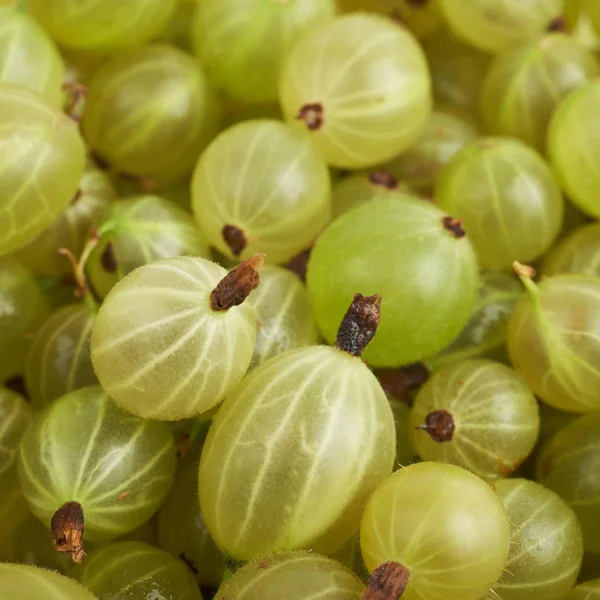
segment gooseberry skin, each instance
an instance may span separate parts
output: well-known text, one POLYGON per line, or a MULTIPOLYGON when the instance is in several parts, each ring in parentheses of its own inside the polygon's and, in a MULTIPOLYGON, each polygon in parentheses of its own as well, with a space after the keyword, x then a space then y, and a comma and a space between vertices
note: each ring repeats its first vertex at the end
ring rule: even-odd
POLYGON ((116 193, 104 171, 88 166, 79 184, 78 195, 66 209, 33 241, 18 251, 17 256, 20 261, 36 273, 46 275, 72 275, 72 265, 64 256, 58 253, 58 249, 67 249, 76 257, 80 257, 86 243, 90 239, 93 229, 99 226, 109 215, 112 203, 116 198, 116 193))
POLYGON ((486 132, 490 134, 510 136, 521 140, 541 152, 545 150, 547 130, 553 113, 560 100, 573 90, 600 75, 600 66, 595 55, 573 38, 562 33, 551 33, 540 38, 511 47, 497 56, 490 67, 481 92, 480 105, 486 132))
POLYGON ((480 91, 491 61, 490 56, 463 42, 446 29, 441 31, 423 40, 422 44, 426 55, 431 76, 433 93, 436 100, 446 106, 468 116, 477 114, 480 91))
POLYGON ((411 0, 338 0, 337 4, 342 12, 375 12, 397 20, 419 38, 426 38, 440 29, 443 25, 443 20, 440 13, 438 0, 415 1, 411 0))
POLYGON ((397 196, 393 198, 376 199, 353 210, 334 221, 318 239, 311 253, 307 274, 307 286, 317 326, 328 342, 334 342, 337 328, 354 293, 382 295, 381 320, 377 333, 363 355, 371 366, 394 367, 422 360, 441 350, 454 339, 467 322, 475 304, 479 283, 476 257, 467 237, 456 237, 442 225, 447 215, 433 204, 405 194, 400 202, 397 196))
POLYGON ((83 509, 85 524, 84 540, 97 541, 113 539, 135 529, 150 518, 162 503, 173 481, 176 466, 175 447, 171 432, 165 423, 143 420, 118 408, 99 386, 92 386, 75 391, 57 400, 35 416, 21 443, 18 467, 23 493, 32 512, 47 527, 54 513, 66 502, 78 502, 83 509))
POLYGON ((528 282, 529 293, 524 295, 517 304, 509 322, 507 337, 510 357, 515 369, 523 378, 531 390, 542 400, 555 408, 569 412, 594 412, 600 410, 600 398, 597 393, 600 385, 600 371, 598 367, 600 356, 600 342, 597 337, 600 320, 600 279, 591 276, 568 274, 542 279, 538 285, 528 282))
POLYGON ((19 85, 38 93, 54 107, 58 108, 62 101, 61 87, 64 79, 64 66, 60 53, 53 42, 35 20, 14 6, 6 7, 0 7, 0 83, 19 85))
POLYGON ((511 45, 527 39, 536 38, 546 30, 556 18, 562 15, 562 0, 529 0, 526 4, 520 0, 509 0, 499 3, 495 0, 471 0, 467 6, 460 0, 440 0, 440 8, 452 31, 463 40, 481 50, 496 53, 511 45))
POLYGON ((578 228, 561 241, 544 259, 543 268, 543 275, 548 276, 572 273, 600 277, 600 224, 595 223, 578 228))
POLYGON ((296 41, 308 30, 316 24, 331 19, 335 13, 335 0, 297 0, 293 2, 272 2, 266 3, 261 0, 247 0, 241 3, 237 0, 221 0, 217 6, 210 0, 199 0, 193 19, 191 33, 192 44, 195 53, 215 85, 229 96, 243 102, 276 102, 278 98, 278 79, 283 62, 296 41))
POLYGON ((267 119, 246 121, 233 126, 221 133, 206 149, 197 163, 192 182, 192 208, 198 222, 211 245, 231 260, 243 260, 257 253, 266 253, 265 260, 271 264, 285 263, 309 245, 318 235, 330 219, 330 180, 326 164, 308 139, 284 123, 267 119), (225 226, 232 226, 242 231, 246 241, 240 251, 232 249, 224 237, 225 226))
POLYGON ((385 163, 384 169, 388 171, 399 181, 420 193, 427 196, 432 196, 440 172, 455 154, 478 137, 477 129, 471 122, 454 115, 450 112, 439 110, 434 110, 420 137, 410 148, 393 159, 385 163))
POLYGON ((402 597, 411 600, 426 598, 430 600, 479 600, 500 576, 509 552, 509 520, 498 496, 482 479, 460 467, 428 462, 411 465, 394 473, 383 482, 371 497, 363 515, 360 532, 362 554, 369 572, 388 561, 398 562, 410 571, 408 585, 402 597))
POLYGON ((435 372, 419 391, 413 405, 412 418, 413 428, 425 425, 428 415, 437 411, 446 411, 451 415, 454 429, 450 439, 446 441, 436 441, 424 430, 414 430, 415 447, 422 459, 453 464, 464 468, 487 480, 508 476, 529 456, 538 438, 540 423, 537 401, 520 377, 509 367, 489 360, 480 359, 465 361, 456 365, 451 365, 435 372))
POLYGON ((82 122, 82 130, 89 146, 117 170, 136 176, 148 177, 167 182, 184 178, 190 174, 200 153, 217 132, 219 127, 219 116, 215 96, 204 75, 192 57, 177 49, 163 44, 155 44, 118 53, 100 67, 90 81, 87 100, 82 122))
POLYGON ((598 600, 600 597, 600 577, 595 579, 583 582, 573 588, 564 596, 563 600, 598 600))
POLYGON ((372 180, 382 173, 382 171, 367 173, 356 173, 343 178, 334 183, 332 191, 332 215, 334 220, 355 208, 380 197, 388 197, 400 199, 405 198, 404 194, 411 194, 412 192, 408 185, 390 180, 386 185, 372 180))
POLYGON ((84 169, 85 161, 85 146, 74 121, 48 104, 41 96, 25 88, 5 84, 0 86, 0 163, 4 165, 2 179, 2 197, 0 201, 0 255, 9 253, 22 247, 36 238, 68 205, 75 194, 84 169))
POLYGON ((600 553, 600 480, 597 475, 600 471, 600 414, 583 415, 556 433, 544 447, 538 459, 536 467, 536 478, 541 484, 555 492, 563 498, 575 512, 582 527, 585 550, 595 553, 600 553))
POLYGON ((31 272, 17 261, 13 256, 0 256, 0 304, 2 308, 0 315, 0 383, 5 381, 24 372, 26 359, 33 336, 44 322, 50 313, 48 302, 41 290, 36 283, 31 272))
POLYGON ((32 418, 32 409, 26 400, 19 394, 9 389, 0 387, 0 424, 2 424, 0 430, 0 477, 6 473, 15 463, 19 445, 22 437, 32 418))
POLYGON ((508 362, 506 347, 506 336, 508 321, 518 300, 524 294, 522 285, 514 275, 502 271, 492 270, 486 270, 480 273, 480 283, 479 298, 469 321, 461 332, 450 345, 434 356, 426 361, 432 370, 450 364, 477 357, 494 359, 503 362, 508 362))
POLYGON ((514 139, 497 137, 489 137, 475 141, 456 154, 443 170, 437 183, 435 195, 440 207, 461 220, 483 267, 510 270, 513 261, 527 262, 538 258, 546 252, 559 234, 563 220, 564 204, 561 193, 547 164, 533 149, 514 139))
POLYGON ((311 138, 331 166, 352 169, 364 168, 386 161, 411 146, 421 133, 431 112, 430 80, 424 55, 410 32, 391 21, 376 15, 359 13, 342 16, 330 22, 316 26, 298 41, 288 56, 281 74, 280 87, 280 102, 287 120, 311 138), (319 105, 322 110, 322 123, 316 128, 298 118, 306 105, 319 105))
POLYGON ((270 359, 252 371, 226 399, 214 418, 202 453, 199 472, 199 492, 201 509, 207 526, 216 543, 233 558, 247 560, 261 557, 270 553, 308 548, 327 554, 336 551, 357 531, 363 508, 370 494, 392 470, 395 452, 395 425, 388 401, 378 382, 362 361, 336 348, 317 346, 293 350, 270 359))
POLYGON ((198 584, 204 586, 219 587, 226 564, 226 558, 210 536, 200 509, 198 498, 198 476, 199 456, 194 460, 190 460, 186 457, 186 462, 180 467, 172 487, 157 515, 157 534, 159 547, 168 552, 183 559, 194 572, 198 584))
POLYGON ((256 313, 247 302, 224 311, 214 311, 210 305, 209 295, 228 272, 222 267, 203 258, 179 257, 152 262, 130 273, 113 287, 100 309, 92 332, 91 353, 94 368, 101 385, 122 408, 142 417, 163 420, 176 420, 196 416, 215 407, 243 377, 252 358, 256 336, 256 313))
POLYGON ((208 257, 210 253, 209 247, 200 230, 189 213, 161 196, 151 195, 141 195, 120 200, 113 205, 111 213, 99 229, 99 243, 89 257, 86 268, 92 287, 97 294, 104 298, 116 283, 129 273, 141 266, 159 260, 179 256, 191 256, 208 257), (107 251, 111 259, 106 261, 107 251))
POLYGON ((547 144, 547 152, 555 174, 561 186, 574 204, 588 215, 596 218, 600 218, 600 203, 597 192, 600 179, 597 173, 595 163, 590 157, 595 155, 600 133, 600 129, 595 118, 600 106, 600 80, 595 80, 573 91, 562 100, 554 112, 548 131, 547 144))
POLYGON ((28 8, 49 34, 62 46, 67 48, 87 51, 110 52, 123 48, 142 44, 157 35, 167 24, 175 8, 176 0, 129 0, 125 6, 120 0, 79 0, 75 6, 70 0, 54 0, 50 2, 43 0, 31 0, 28 4, 28 8))
POLYGON ((260 283, 247 300, 255 310, 258 321, 255 348, 251 363, 251 369, 272 357, 295 348, 316 345, 321 340, 312 316, 308 295, 304 286, 298 277, 293 272, 278 266, 264 266, 260 272, 260 283))
POLYGON ((0 504, 0 557, 5 560, 5 552, 9 552, 7 558, 11 559, 12 545, 12 538, 15 532, 24 521, 30 516, 30 512, 28 508, 22 492, 17 470, 16 465, 13 466, 0 475, 0 489, 2 489, 2 501, 0 504))
POLYGON ((0 589, 2 589, 2 600, 22 600, 26 598, 61 600, 97 600, 94 596, 82 585, 70 578, 52 571, 28 565, 22 565, 7 563, 0 563, 0 589))
POLYGON ((323 600, 361 600, 365 590, 365 586, 354 573, 336 561, 312 552, 289 552, 266 557, 262 560, 246 564, 223 583, 217 592, 214 600, 247 600, 260 598, 267 600, 282 598, 289 600, 303 600, 314 597, 323 600))
POLYGON ((510 519, 511 527, 511 542, 509 556, 503 573, 490 592, 482 600, 500 599, 505 600, 528 600, 534 595, 539 600, 560 599, 575 583, 581 564, 583 553, 583 542, 581 528, 574 512, 557 494, 532 481, 518 478, 497 480, 493 487, 499 495, 510 519))
POLYGON ((98 309, 92 304, 82 303, 65 306, 52 314, 39 330, 33 339, 27 358, 25 373, 25 384, 34 410, 40 411, 55 399, 83 387, 97 384, 98 382, 93 370, 90 354, 90 340, 98 309))
POLYGON ((179 600, 202 600, 202 596, 191 572, 182 560, 148 544, 134 541, 127 541, 110 544, 90 553, 76 573, 77 578, 82 584, 99 598, 132 598, 161 599, 171 598, 179 600))

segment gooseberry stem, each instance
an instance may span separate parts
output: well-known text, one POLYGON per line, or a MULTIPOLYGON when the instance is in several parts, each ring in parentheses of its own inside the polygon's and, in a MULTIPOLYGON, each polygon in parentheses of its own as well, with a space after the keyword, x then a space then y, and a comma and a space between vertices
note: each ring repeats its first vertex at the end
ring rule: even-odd
POLYGON ((335 347, 356 357, 360 357, 373 338, 377 330, 380 319, 380 308, 382 299, 380 295, 376 295, 365 297, 357 292, 341 323, 336 338, 335 347))
POLYGON ((91 303, 95 305, 93 298, 92 299, 85 272, 85 266, 93 250, 98 246, 99 238, 97 231, 94 229, 89 239, 85 245, 79 260, 73 254, 68 248, 60 248, 57 252, 67 258, 70 262, 72 266, 76 285, 75 296, 79 298, 84 298, 91 303))
POLYGON ((516 261, 512 262, 513 269, 520 279, 526 289, 533 298, 537 298, 538 294, 538 288, 533 279, 536 275, 536 270, 532 267, 528 265, 524 265, 516 261))
POLYGON ((366 590, 362 600, 398 600, 403 594, 408 584, 410 573, 408 569, 400 564, 395 562, 386 562, 375 569, 370 576, 366 590))
POLYGON ((259 254, 244 261, 239 265, 228 273, 217 285, 210 295, 210 306, 215 311, 226 311, 243 303, 251 292, 258 286, 260 279, 258 270, 264 263, 264 254, 259 254))

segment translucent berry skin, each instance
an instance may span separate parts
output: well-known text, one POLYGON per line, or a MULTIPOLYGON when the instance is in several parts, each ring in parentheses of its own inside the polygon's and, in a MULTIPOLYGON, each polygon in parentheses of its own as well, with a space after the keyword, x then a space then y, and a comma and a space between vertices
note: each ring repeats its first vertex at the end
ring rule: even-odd
POLYGON ((538 285, 529 284, 530 290, 518 303, 510 319, 507 337, 509 353, 514 366, 530 388, 540 399, 554 407, 569 412, 594 412, 600 410, 600 398, 597 392, 600 381, 600 342, 598 338, 600 325, 600 281, 597 277, 569 274, 542 279, 538 285))
POLYGON ((158 514, 157 520, 158 544, 162 549, 184 560, 192 570, 198 583, 203 586, 218 587, 221 582, 226 562, 225 556, 217 546, 209 534, 200 509, 198 498, 198 471, 199 457, 189 461, 186 456, 186 461, 179 470, 174 483, 158 514))
POLYGON ((432 196, 434 188, 440 172, 456 153, 478 137, 478 132, 473 124, 450 113, 439 110, 434 110, 420 138, 407 150, 383 165, 398 181, 426 196, 432 196))
POLYGON ((519 141, 507 138, 489 137, 473 142, 458 153, 441 172, 435 194, 440 207, 461 220, 465 229, 475 248, 482 266, 489 268, 510 269, 513 261, 526 262, 536 259, 546 252, 559 234, 563 220, 564 204, 561 194, 548 165, 535 151, 519 141))
POLYGON ((382 184, 372 180, 381 171, 372 171, 370 172, 358 173, 350 175, 341 179, 334 184, 332 192, 332 200, 333 220, 355 208, 380 197, 387 198, 385 197, 396 198, 401 201, 408 192, 409 195, 412 191, 409 186, 403 183, 393 182, 395 183, 382 184))
POLYGON ((2 334, 0 338, 0 383, 24 372, 26 359, 32 339, 36 332, 50 314, 48 302, 41 290, 36 283, 31 272, 23 266, 12 256, 0 257, 0 304, 2 308, 0 315, 0 330, 2 334))
POLYGON ((34 410, 41 410, 54 400, 77 389, 98 383, 92 365, 90 353, 90 338, 97 314, 97 309, 93 304, 81 303, 67 306, 56 311, 42 326, 34 337, 27 359, 25 373, 25 384, 34 410))
POLYGON ((570 92, 600 75, 600 65, 594 54, 573 38, 562 33, 552 33, 537 39, 513 46, 499 54, 490 67, 481 92, 480 102, 486 133, 514 137, 530 145, 541 152, 545 151, 547 130, 553 113, 560 100, 570 92))
POLYGON ((430 80, 424 55, 413 37, 406 29, 380 16, 363 13, 343 16, 330 22, 315 27, 299 40, 290 53, 283 68, 280 83, 280 100, 286 119, 311 137, 330 165, 350 169, 366 168, 389 159, 411 146, 418 138, 424 128, 431 111, 430 80), (321 125, 311 130, 303 120, 298 118, 304 106, 318 104, 323 112, 321 125))
POLYGON ((530 600, 533 596, 540 600, 562 599, 567 591, 574 585, 580 568, 583 551, 583 542, 581 528, 574 512, 558 495, 539 484, 525 479, 503 479, 494 483, 494 488, 498 493, 510 519, 511 527, 511 540, 509 557, 501 577, 488 594, 482 600, 500 599, 505 600, 530 600))
POLYGON ((85 164, 85 147, 75 122, 66 115, 56 110, 39 95, 22 87, 4 84, 0 86, 0 163, 4 165, 2 180, 2 197, 0 201, 0 255, 14 251, 35 239, 69 204, 76 192, 85 164))
POLYGON ((75 575, 82 584, 99 598, 145 598, 149 600, 153 598, 173 598, 179 600, 202 600, 202 596, 191 572, 182 560, 148 544, 132 541, 113 543, 89 554, 82 566, 77 569, 75 575))
POLYGON ((546 257, 543 264, 543 274, 547 276, 572 273, 600 277, 600 224, 592 224, 578 228, 556 246, 546 257))
POLYGON ((212 423, 202 454, 199 473, 200 504, 208 529, 218 545, 234 558, 244 560, 258 558, 274 552, 311 548, 326 554, 337 550, 357 531, 362 511, 370 494, 392 470, 395 452, 395 427, 388 401, 377 380, 361 360, 335 348, 318 346, 294 350, 270 359, 252 371, 224 402, 212 423))
POLYGON ((94 290, 100 297, 105 297, 115 284, 134 269, 157 260, 180 256, 209 257, 210 251, 207 242, 190 214, 163 197, 154 195, 143 195, 120 200, 113 205, 111 213, 99 229, 100 242, 90 256, 87 265, 87 272, 94 290))
POLYGON ((413 600, 426 597, 431 600, 479 600, 500 576, 509 553, 509 520, 498 496, 482 479, 462 468, 436 463, 425 462, 411 465, 394 473, 384 481, 371 497, 363 515, 360 532, 362 555, 370 572, 387 561, 396 561, 410 570, 409 581, 402 598, 413 600))
POLYGON ((600 413, 581 417, 562 429, 547 443, 538 459, 536 473, 536 478, 541 484, 555 492, 563 498, 575 512, 582 527, 585 549, 591 552, 600 553, 600 479, 596 476, 600 470, 600 413))
POLYGON ((419 391, 413 406, 412 417, 413 428, 424 425, 429 414, 438 411, 446 411, 451 415, 454 427, 451 439, 447 441, 435 441, 426 430, 414 430, 415 446, 422 459, 453 464, 467 469, 485 479, 491 480, 510 475, 529 456, 538 438, 540 423, 537 401, 520 377, 510 368, 490 360, 468 360, 435 372, 419 391))
POLYGON ((70 555, 57 552, 52 543, 53 536, 49 528, 45 526, 28 511, 28 516, 14 532, 14 547, 10 554, 10 561, 56 571, 64 575, 69 575, 72 568, 73 562, 70 555))
POLYGON ((482 357, 507 362, 506 335, 508 321, 518 300, 524 293, 522 285, 514 275, 496 270, 485 270, 480 275, 480 283, 479 298, 468 322, 461 332, 450 345, 433 357, 427 360, 427 364, 433 369, 472 358, 482 357))
POLYGON ((336 561, 312 552, 295 552, 268 556, 262 560, 249 563, 237 571, 221 585, 214 600, 250 600, 255 599, 274 600, 279 597, 288 600, 303 600, 314 597, 324 600, 361 600, 365 590, 365 586, 354 573, 336 561))
POLYGON ((304 286, 296 274, 284 268, 275 266, 264 266, 260 272, 260 283, 247 300, 255 309, 258 321, 255 347, 251 367, 255 367, 270 358, 289 350, 319 343, 320 339, 312 314, 308 296, 304 286))
POLYGON ((79 257, 91 235, 93 229, 99 227, 110 213, 112 203, 116 198, 116 193, 107 175, 99 169, 88 167, 80 181, 77 196, 73 198, 72 203, 34 240, 16 254, 20 261, 38 274, 58 276, 72 274, 72 264, 57 251, 62 248, 69 250, 75 257, 79 257))
POLYGON ((74 580, 53 571, 27 565, 20 565, 8 563, 0 563, 0 588, 2 592, 2 600, 44 599, 61 600, 96 600, 95 596, 83 586, 74 580))
POLYGON ((14 6, 0 7, 0 83, 19 85, 38 93, 53 106, 58 108, 62 101, 61 87, 64 79, 64 67, 62 58, 56 46, 37 22, 14 6))
POLYGON ((600 578, 583 582, 573 588, 564 596, 563 600, 598 600, 600 597, 600 578))
POLYGON ((589 158, 595 154, 600 134, 600 126, 592 116, 597 115, 600 104, 600 81, 596 80, 575 90, 565 97, 558 106, 553 115, 548 132, 547 149, 552 166, 558 180, 572 202, 588 215, 596 218, 600 217, 600 202, 597 191, 600 180, 594 161, 589 158))
POLYGON ((396 428, 396 444, 395 469, 400 468, 416 461, 417 455, 413 437, 411 418, 411 409, 408 403, 393 397, 389 398, 396 428))
POLYGON ((0 555, 4 561, 6 551, 10 559, 12 549, 12 538, 15 532, 19 527, 29 516, 30 512, 24 499, 16 466, 14 465, 0 475, 0 484, 2 491, 2 501, 0 504, 0 555))
POLYGON ((443 25, 443 20, 439 10, 439 4, 438 0, 415 1, 411 0, 336 0, 341 12, 375 12, 397 20, 418 38, 426 38, 440 29, 443 25))
POLYGON ((467 322, 475 304, 479 283, 476 259, 468 237, 457 237, 445 228, 443 222, 447 215, 434 205, 416 197, 405 195, 401 202, 396 198, 377 199, 355 209, 333 222, 317 241, 311 254, 307 275, 307 286, 317 325, 327 341, 334 342, 339 324, 356 291, 364 295, 377 294, 382 295, 381 320, 377 333, 363 355, 371 366, 395 367, 424 359, 441 350, 455 338, 467 322))
POLYGON ((455 34, 470 44, 484 51, 496 53, 517 42, 537 37, 546 31, 553 21, 562 15, 562 0, 529 0, 526 4, 519 0, 509 0, 499 3, 494 0, 474 0, 467 5, 460 0, 440 0, 440 8, 450 27, 455 34))
POLYGON ((192 205, 197 221, 211 244, 227 257, 236 260, 245 259, 257 253, 266 253, 265 260, 270 264, 284 263, 311 244, 330 219, 330 181, 325 162, 309 140, 284 123, 272 120, 250 120, 231 127, 219 135, 201 156, 196 167, 192 184, 192 205), (234 226, 243 232, 246 241, 240 251, 230 248, 223 234, 225 226, 234 226))
POLYGON ((180 179, 189 175, 201 151, 217 132, 219 127, 219 114, 214 94, 204 75, 192 57, 177 49, 161 44, 155 44, 116 54, 96 72, 90 83, 82 127, 87 143, 113 167, 130 175, 150 177, 167 181, 180 179))
POLYGON ((84 540, 97 541, 113 539, 135 529, 150 518, 162 503, 173 481, 176 466, 175 449, 172 434, 166 424, 141 419, 118 408, 98 385, 78 390, 55 401, 45 410, 35 416, 21 443, 18 468, 24 496, 33 514, 48 527, 52 516, 65 502, 78 502, 83 508, 85 523, 84 540))
POLYGON ((29 9, 44 28, 60 45, 72 49, 91 51, 113 52, 124 47, 140 45, 154 37, 165 27, 175 8, 176 0, 129 0, 126 7, 118 0, 78 0, 76 11, 70 0, 54 0, 50 2, 43 0, 31 0, 28 4, 29 9))
POLYGON ((435 99, 440 103, 471 116, 477 113, 480 90, 488 70, 491 59, 490 56, 463 42, 457 38, 447 30, 443 30, 423 40, 423 46, 427 59, 432 81, 432 88, 435 99))
POLYGON ((114 286, 101 307, 92 334, 91 352, 94 369, 101 384, 119 406, 142 417, 163 420, 176 420, 196 416, 215 407, 243 377, 252 358, 256 336, 256 317, 254 309, 246 302, 225 311, 214 311, 210 305, 210 294, 228 271, 203 258, 180 257, 162 260, 137 268, 114 286))
POLYGON ((278 82, 282 64, 297 40, 315 24, 330 20, 335 15, 335 0, 297 0, 293 2, 264 2, 260 0, 248 0, 242 3, 237 0, 221 0, 218 7, 210 0, 200 0, 197 4, 191 32, 192 45, 195 53, 215 85, 229 96, 243 102, 276 102, 278 98, 278 82))
POLYGON ((7 472, 10 468, 14 466, 21 439, 32 418, 32 409, 28 402, 19 394, 9 389, 0 387, 0 477, 7 472))

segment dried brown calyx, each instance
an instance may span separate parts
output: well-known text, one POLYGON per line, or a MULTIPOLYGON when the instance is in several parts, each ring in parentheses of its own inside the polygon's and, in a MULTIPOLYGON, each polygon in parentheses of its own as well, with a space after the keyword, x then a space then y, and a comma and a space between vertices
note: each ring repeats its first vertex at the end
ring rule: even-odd
POLYGON ((86 86, 80 83, 72 81, 68 81, 63 84, 62 89, 68 96, 69 100, 64 112, 75 121, 80 122, 88 95, 88 90, 86 86))
POLYGON ((369 180, 372 184, 383 187, 389 190, 396 190, 398 187, 398 181, 392 174, 385 170, 380 170, 369 173, 369 180))
POLYGON ((339 327, 336 339, 335 346, 341 350, 359 358, 373 338, 379 325, 380 317, 381 296, 375 295, 366 297, 360 294, 355 294, 354 298, 339 327))
POLYGON ((324 120, 324 109, 322 104, 318 103, 309 103, 302 106, 296 118, 303 121, 308 129, 311 131, 317 131, 322 127, 324 120))
POLYGON ((547 27, 547 32, 556 32, 567 33, 571 31, 571 25, 565 15, 561 15, 551 20, 547 27))
POLYGON ((106 245, 100 257, 100 262, 105 272, 111 273, 115 273, 118 267, 118 263, 114 252, 114 248, 113 243, 109 241, 106 245))
POLYGON ((400 564, 395 562, 386 562, 373 571, 369 579, 363 600, 397 600, 401 598, 409 582, 410 573, 408 569, 400 564))
POLYGON ((416 427, 416 429, 426 431, 435 442, 448 442, 452 440, 455 429, 455 424, 452 416, 447 410, 437 410, 428 414, 425 420, 425 424, 416 427))
POLYGON ((81 564, 86 555, 83 546, 84 524, 84 514, 81 505, 77 502, 67 502, 56 511, 52 517, 51 522, 51 531, 53 538, 53 545, 58 552, 66 553, 70 553, 73 561, 78 564, 81 564))
POLYGON ((380 383, 385 391, 393 395, 399 399, 406 399, 409 392, 419 389, 428 379, 430 374, 429 370, 425 364, 421 362, 417 362, 394 369, 376 369, 374 372, 380 383))
POLYGON ((452 234, 455 238, 459 239, 465 237, 466 233, 462 227, 462 223, 460 219, 454 218, 450 216, 445 216, 442 221, 444 228, 452 234))
POLYGON ((228 273, 218 284, 212 292, 210 296, 210 304, 212 309, 216 311, 226 311, 235 306, 242 304, 251 292, 258 286, 260 279, 258 269, 264 264, 264 255, 260 254, 246 260, 228 273))
POLYGON ((245 233, 239 228, 233 225, 226 224, 222 230, 222 236, 224 240, 234 256, 239 257, 247 245, 247 239, 245 233))

